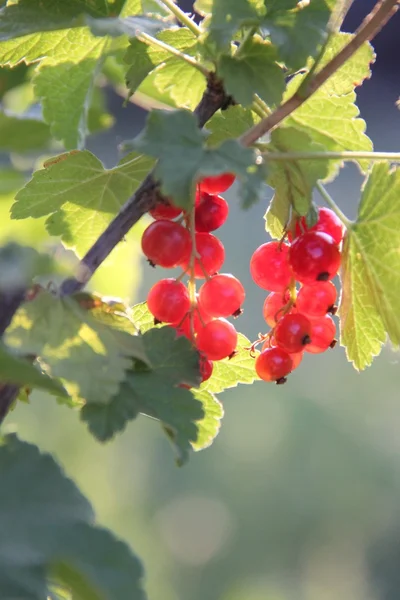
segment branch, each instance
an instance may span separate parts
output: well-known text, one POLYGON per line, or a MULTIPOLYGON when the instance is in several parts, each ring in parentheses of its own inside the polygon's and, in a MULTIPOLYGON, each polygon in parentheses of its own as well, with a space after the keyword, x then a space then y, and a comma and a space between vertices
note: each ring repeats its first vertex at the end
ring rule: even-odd
MULTIPOLYGON (((159 185, 151 172, 131 197, 124 205, 118 214, 81 260, 76 277, 65 280, 61 286, 60 295, 69 295, 82 289, 86 284, 100 265, 143 215, 153 209, 156 205, 166 201, 159 192, 159 185)), ((194 112, 198 119, 199 127, 203 127, 218 109, 227 107, 231 100, 225 93, 221 83, 213 74, 209 75, 207 88, 194 112)))
POLYGON ((352 57, 362 44, 373 39, 386 23, 395 13, 399 7, 400 0, 379 0, 372 11, 367 16, 357 30, 353 39, 330 61, 311 79, 308 85, 305 89, 299 90, 283 104, 276 109, 272 114, 265 118, 241 136, 240 141, 244 146, 250 146, 261 137, 269 132, 307 100, 348 60, 352 57))

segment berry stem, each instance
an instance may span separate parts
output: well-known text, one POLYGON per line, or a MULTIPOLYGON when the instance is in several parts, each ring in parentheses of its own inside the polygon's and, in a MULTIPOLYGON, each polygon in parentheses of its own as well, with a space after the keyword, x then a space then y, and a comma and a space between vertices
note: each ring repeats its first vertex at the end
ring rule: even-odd
POLYGON ((352 161, 360 159, 364 159, 374 161, 386 160, 390 162, 400 162, 400 153, 392 152, 368 152, 354 151, 332 152, 268 152, 268 151, 263 154, 263 158, 268 161, 286 161, 309 160, 319 160, 336 159, 344 161, 352 161))
POLYGON ((139 40, 150 46, 160 48, 177 57, 184 61, 202 73, 206 78, 209 76, 209 70, 205 67, 194 58, 163 42, 146 33, 142 32, 137 36, 139 40))
POLYGON ((195 216, 195 193, 192 199, 192 204, 189 216, 189 224, 188 222, 191 238, 191 252, 189 264, 189 274, 190 272, 188 286, 191 305, 190 312, 190 329, 191 339, 195 340, 194 321, 194 311, 196 308, 196 293, 195 270, 195 264, 197 251, 196 247, 195 216))
POLYGON ((316 186, 320 194, 325 202, 332 210, 342 222, 347 229, 351 228, 352 222, 348 219, 337 205, 326 189, 324 185, 319 181, 317 181, 316 186))
POLYGON ((172 0, 160 0, 163 5, 174 15, 181 24, 185 26, 194 33, 195 37, 199 37, 201 33, 201 28, 192 20, 188 14, 181 10, 177 4, 172 0))

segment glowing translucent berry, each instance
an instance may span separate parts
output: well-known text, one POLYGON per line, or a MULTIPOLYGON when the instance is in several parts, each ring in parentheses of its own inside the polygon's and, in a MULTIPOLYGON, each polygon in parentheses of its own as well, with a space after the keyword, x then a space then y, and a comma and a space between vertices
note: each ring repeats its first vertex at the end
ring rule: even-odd
POLYGON ((193 321, 193 333, 197 334, 198 332, 204 325, 212 320, 212 318, 209 314, 205 312, 203 308, 198 303, 193 307, 192 311, 189 311, 180 322, 172 324, 177 328, 180 333, 184 335, 189 339, 192 339, 192 331, 191 318, 193 321))
POLYGON ((315 354, 324 352, 331 347, 333 348, 336 343, 335 337, 336 331, 336 326, 333 320, 329 315, 324 315, 326 316, 311 319, 311 336, 312 342, 305 347, 306 352, 315 354))
MULTIPOLYGON (((221 241, 213 235, 209 233, 196 233, 195 236, 197 254, 199 255, 199 259, 196 258, 195 263, 194 274, 197 279, 205 279, 205 272, 208 275, 213 275, 219 271, 223 264, 225 259, 225 250, 221 241)), ((190 258, 185 259, 187 260, 181 262, 180 265, 184 271, 189 273, 190 265, 190 258)))
POLYGON ((255 368, 259 377, 265 381, 274 381, 278 383, 284 383, 286 380, 286 376, 293 370, 293 363, 292 359, 288 353, 278 347, 264 349, 257 357, 255 363, 255 368))
POLYGON ((229 322, 224 319, 216 319, 206 324, 199 332, 196 339, 196 343, 198 350, 204 354, 209 360, 221 360, 230 356, 235 351, 237 343, 237 333, 234 326, 229 322))
POLYGON ((260 246, 252 255, 250 263, 250 272, 255 283, 262 288, 267 290, 279 292, 285 290, 288 286, 292 276, 288 260, 289 250, 289 246, 283 243, 277 242, 270 242, 260 246))
POLYGON ((307 316, 314 317, 324 316, 325 314, 330 313, 334 314, 336 311, 335 300, 336 302, 337 292, 335 286, 331 281, 321 281, 313 285, 306 285, 302 286, 298 294, 296 302, 296 307, 299 312, 307 316))
POLYGON ((201 287, 199 291, 199 305, 203 308, 205 312, 214 317, 226 317, 240 314, 240 310, 245 298, 245 291, 243 286, 239 280, 230 274, 218 274, 206 281, 201 287))
POLYGON ((292 241, 293 237, 296 238, 307 231, 316 231, 328 234, 334 239, 335 243, 339 245, 344 237, 345 229, 341 221, 331 209, 323 207, 318 209, 318 218, 317 223, 308 229, 306 223, 305 216, 298 220, 295 226, 294 236, 292 232, 288 232, 288 237, 289 241, 292 241))
POLYGON ((202 378, 201 381, 203 382, 209 380, 213 372, 213 363, 212 361, 207 359, 204 355, 200 355, 200 373, 202 378))
POLYGON ((162 219, 164 220, 157 220, 150 224, 143 233, 141 242, 143 254, 147 257, 151 264, 161 266, 165 268, 172 268, 189 259, 191 247, 191 240, 189 231, 181 225, 173 221, 162 219))
MULTIPOLYGON (((290 294, 287 290, 286 292, 271 292, 266 298, 263 305, 263 316, 266 322, 270 327, 274 327, 279 319, 284 315, 283 309, 287 307, 290 300, 290 294)), ((288 312, 292 312, 296 310, 292 306, 288 312)))
POLYGON ((274 337, 278 346, 289 353, 294 353, 301 352, 310 341, 311 331, 311 324, 309 319, 305 315, 299 314, 286 314, 278 322, 274 330, 274 337))
POLYGON ((307 284, 313 284, 319 281, 326 281, 331 279, 336 275, 340 265, 341 257, 339 249, 331 236, 320 232, 312 232, 310 231, 302 235, 295 240, 291 246, 289 252, 289 261, 295 278, 302 283, 307 284))
POLYGON ((174 219, 179 216, 182 212, 181 208, 174 206, 171 202, 167 204, 158 204, 153 210, 149 211, 151 216, 156 220, 161 219, 174 219))
POLYGON ((199 232, 210 232, 217 229, 223 225, 228 217, 229 207, 226 200, 220 196, 207 194, 208 193, 201 193, 201 199, 195 210, 195 229, 199 232))
POLYGON ((190 306, 190 300, 188 290, 182 283, 172 278, 159 280, 150 290, 147 297, 148 309, 158 322, 175 323, 183 319, 185 315, 189 310, 190 306))
MULTIPOLYGON (((290 357, 292 360, 292 371, 296 369, 298 367, 302 360, 304 356, 304 351, 300 351, 302 352, 292 353, 288 353, 290 357)), ((263 344, 261 348, 262 351, 267 349, 270 348, 277 347, 275 338, 273 336, 269 338, 263 343, 263 344)))
POLYGON ((225 173, 215 176, 211 176, 203 178, 200 182, 200 190, 209 194, 213 195, 217 195, 222 193, 226 191, 233 183, 235 179, 235 175, 231 173, 225 173))

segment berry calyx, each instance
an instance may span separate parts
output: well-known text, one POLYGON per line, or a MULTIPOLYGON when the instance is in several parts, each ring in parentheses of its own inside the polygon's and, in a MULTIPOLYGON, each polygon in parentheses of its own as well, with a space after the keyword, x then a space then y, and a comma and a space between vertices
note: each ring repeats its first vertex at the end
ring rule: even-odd
POLYGON ((220 196, 216 195, 211 195, 202 191, 200 195, 200 201, 195 210, 195 229, 199 232, 210 232, 216 230, 224 224, 228 216, 229 210, 229 206, 226 200, 220 196))
MULTIPOLYGON (((225 250, 221 241, 216 237, 209 233, 196 233, 195 235, 196 251, 200 258, 195 258, 194 273, 195 278, 204 279, 206 275, 210 276, 218 272, 224 263, 225 257, 225 250)), ((185 272, 190 272, 190 255, 180 262, 180 265, 185 272)))
POLYGON ((255 368, 259 377, 265 381, 274 381, 278 383, 284 383, 286 380, 286 376, 293 370, 293 361, 289 354, 279 347, 272 347, 264 350, 259 354, 255 362, 255 368))
POLYGON ((156 220, 161 219, 169 219, 169 220, 177 218, 182 212, 182 209, 173 205, 170 201, 168 204, 159 204, 153 209, 149 211, 150 215, 156 220))
POLYGON ((207 381, 211 377, 213 370, 213 363, 212 361, 207 359, 204 355, 200 354, 200 366, 201 382, 207 381))
POLYGON ((277 346, 289 353, 296 353, 304 350, 305 346, 311 342, 311 335, 312 327, 309 319, 301 314, 286 314, 278 322, 274 330, 274 336, 277 346))
POLYGON ((325 351, 336 344, 335 336, 336 332, 336 326, 330 315, 324 315, 326 316, 311 319, 311 343, 306 346, 305 350, 310 353, 317 354, 325 351))
POLYGON ((190 300, 187 288, 180 282, 173 278, 167 278, 159 281, 151 288, 148 294, 147 299, 148 308, 151 313, 158 322, 175 323, 181 321, 190 308, 190 300))
POLYGON ((255 283, 260 287, 264 289, 276 292, 284 291, 289 285, 292 275, 290 268, 288 259, 289 255, 289 245, 275 241, 266 243, 262 245, 253 253, 250 263, 250 272, 255 283))
POLYGON ((243 286, 239 280, 230 274, 218 274, 206 281, 201 287, 199 291, 199 305, 203 308, 205 312, 214 317, 226 317, 240 314, 240 309, 245 297, 245 291, 243 286))
POLYGON ((143 252, 152 265, 158 265, 167 268, 175 267, 183 261, 189 260, 191 247, 191 239, 188 230, 178 223, 169 220, 164 219, 157 220, 149 225, 143 233, 141 243, 143 252))
POLYGON ((337 292, 335 286, 331 281, 321 281, 313 285, 303 285, 298 293, 296 301, 296 307, 299 312, 307 316, 314 317, 324 316, 328 313, 334 314, 336 311, 335 300, 336 302, 337 292))
POLYGON ((237 333, 234 326, 229 322, 224 319, 216 319, 206 324, 199 332, 196 339, 196 343, 198 350, 204 354, 208 360, 221 360, 230 356, 235 350, 237 343, 237 333))
MULTIPOLYGON (((264 302, 263 309, 263 315, 265 320, 270 327, 274 327, 279 319, 281 319, 285 313, 283 311, 284 308, 287 307, 290 300, 290 293, 287 291, 283 293, 281 292, 271 292, 266 298, 264 302)), ((292 312, 296 310, 292 306, 288 312, 292 312)))
POLYGON ((289 262, 296 279, 302 283, 307 284, 312 284, 318 281, 326 281, 332 279, 336 274, 339 268, 341 257, 339 249, 332 237, 324 233, 319 232, 309 231, 296 239, 290 247, 289 252, 289 262))
POLYGON ((225 173, 215 176, 211 176, 203 178, 200 182, 200 190, 209 194, 213 195, 217 195, 226 191, 232 185, 235 180, 235 175, 231 173, 225 173))

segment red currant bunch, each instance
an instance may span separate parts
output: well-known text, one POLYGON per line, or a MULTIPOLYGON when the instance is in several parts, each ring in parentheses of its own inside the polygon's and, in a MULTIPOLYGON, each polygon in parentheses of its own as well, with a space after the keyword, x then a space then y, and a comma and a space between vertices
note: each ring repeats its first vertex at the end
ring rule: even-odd
POLYGON ((302 359, 304 352, 319 353, 335 346, 336 325, 330 315, 335 315, 337 308, 335 304, 337 295, 336 287, 331 280, 336 276, 340 266, 341 256, 340 246, 344 235, 344 227, 336 215, 330 209, 320 208, 316 225, 308 229, 304 218, 297 221, 293 230, 287 234, 289 244, 274 241, 261 245, 254 253, 250 262, 250 271, 253 279, 258 286, 271 292, 267 297, 263 306, 263 317, 271 329, 266 335, 260 334, 259 339, 251 348, 264 341, 261 353, 257 356, 255 364, 256 372, 262 380, 284 383, 288 374, 298 366, 302 359), (301 286, 297 292, 297 282, 301 286))
POLYGON ((229 205, 220 194, 231 186, 235 178, 231 173, 226 173, 213 177, 207 177, 199 182, 192 210, 186 213, 172 203, 172 199, 149 212, 154 219, 142 235, 142 250, 151 265, 166 268, 180 267, 183 271, 179 277, 161 279, 150 289, 147 299, 148 308, 157 323, 165 323, 174 328, 177 334, 186 336, 197 349, 200 355, 199 368, 202 381, 210 379, 213 369, 213 362, 233 356, 237 345, 237 333, 233 324, 225 319, 231 316, 236 317, 241 314, 241 307, 245 299, 245 290, 239 280, 231 274, 219 273, 225 259, 225 250, 221 241, 212 233, 223 225, 228 217, 229 205), (197 294, 196 279, 205 279, 197 294), (187 276, 189 280, 187 284, 182 281, 187 276))

